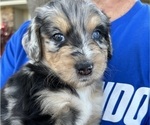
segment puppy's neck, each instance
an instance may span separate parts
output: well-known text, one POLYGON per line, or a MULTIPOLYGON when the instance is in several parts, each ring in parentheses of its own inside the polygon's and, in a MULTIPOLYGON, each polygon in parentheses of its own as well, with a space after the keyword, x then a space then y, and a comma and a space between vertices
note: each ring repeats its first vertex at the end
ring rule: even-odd
POLYGON ((110 21, 113 21, 117 19, 122 16, 130 10, 137 0, 93 0, 101 10, 103 10, 108 16, 109 18, 110 16, 110 21))

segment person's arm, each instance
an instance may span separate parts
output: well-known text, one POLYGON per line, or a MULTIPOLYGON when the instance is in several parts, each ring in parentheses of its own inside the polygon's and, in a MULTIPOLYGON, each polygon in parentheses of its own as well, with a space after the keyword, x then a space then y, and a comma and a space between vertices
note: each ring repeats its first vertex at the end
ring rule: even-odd
POLYGON ((21 41, 22 43, 22 38, 25 33, 26 32, 28 27, 30 23, 30 21, 26 21, 28 22, 23 23, 19 29, 15 32, 7 43, 3 54, 0 60, 1 71, 0 82, 0 88, 2 88, 5 84, 10 76, 18 70, 28 59, 27 59, 25 51, 23 49, 22 45, 21 41))

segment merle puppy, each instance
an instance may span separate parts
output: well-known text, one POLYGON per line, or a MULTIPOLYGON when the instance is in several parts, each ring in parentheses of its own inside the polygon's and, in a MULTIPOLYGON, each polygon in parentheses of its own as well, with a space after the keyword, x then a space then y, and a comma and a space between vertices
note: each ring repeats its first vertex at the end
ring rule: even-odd
POLYGON ((23 68, 11 77, 2 91, 2 112, 1 117, 2 121, 2 125, 98 125, 101 117, 102 87, 101 79, 105 70, 108 58, 111 56, 111 44, 109 34, 109 21, 106 15, 102 12, 93 4, 87 0, 51 0, 49 3, 41 7, 37 8, 36 12, 37 12, 36 16, 32 20, 30 26, 22 41, 25 50, 30 60, 27 64, 22 67, 23 68))

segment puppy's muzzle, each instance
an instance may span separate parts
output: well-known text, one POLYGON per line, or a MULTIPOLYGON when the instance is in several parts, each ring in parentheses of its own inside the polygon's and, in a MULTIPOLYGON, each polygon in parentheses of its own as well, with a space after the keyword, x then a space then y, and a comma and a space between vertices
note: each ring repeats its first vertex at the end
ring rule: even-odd
POLYGON ((76 70, 78 75, 85 76, 91 75, 92 73, 93 67, 93 63, 92 62, 84 61, 80 61, 82 62, 78 62, 75 66, 76 70))

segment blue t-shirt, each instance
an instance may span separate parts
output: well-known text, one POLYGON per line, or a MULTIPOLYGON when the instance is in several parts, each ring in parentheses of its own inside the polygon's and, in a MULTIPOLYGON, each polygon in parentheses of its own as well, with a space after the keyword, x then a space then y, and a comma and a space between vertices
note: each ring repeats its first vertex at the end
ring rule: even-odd
POLYGON ((113 50, 113 58, 109 61, 107 70, 104 77, 104 96, 105 94, 104 103, 104 112, 102 120, 102 125, 114 125, 115 123, 118 125, 150 125, 150 85, 150 6, 142 4, 139 0, 125 15, 111 23, 111 31, 113 50))
MULTIPOLYGON (((150 59, 150 6, 143 4, 139 1, 137 1, 130 11, 123 16, 116 20, 111 23, 111 31, 113 50, 113 55, 112 59, 108 63, 108 67, 104 76, 104 102, 103 106, 104 112, 101 124, 104 125, 145 125, 149 125, 150 119, 150 106, 149 102, 150 96, 150 63, 149 65, 150 59)), ((23 36, 27 29, 30 23, 30 21, 25 22, 11 38, 7 44, 6 50, 1 58, 1 87, 3 87, 8 78, 18 70, 24 64, 28 61, 27 54, 26 56, 25 52, 22 47, 21 41, 23 36)))

